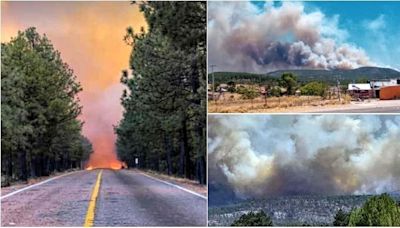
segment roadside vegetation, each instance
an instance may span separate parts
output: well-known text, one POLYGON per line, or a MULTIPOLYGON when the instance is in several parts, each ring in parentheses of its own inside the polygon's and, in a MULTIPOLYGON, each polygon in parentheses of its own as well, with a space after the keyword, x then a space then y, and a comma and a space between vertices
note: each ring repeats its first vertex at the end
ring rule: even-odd
POLYGON ((120 81, 127 87, 121 100, 124 108, 123 118, 115 128, 117 139, 116 145, 118 157, 130 167, 152 170, 163 173, 197 180, 202 184, 206 184, 206 82, 206 2, 143 2, 138 4, 146 19, 149 29, 136 32, 128 28, 125 40, 132 48, 132 54, 130 58, 130 71, 124 71, 120 81))
POLYGON ((81 133, 83 122, 77 119, 81 112, 81 108, 77 95, 82 89, 70 67, 61 59, 60 54, 53 46, 47 37, 39 35, 34 28, 29 28, 19 33, 9 42, 0 44, 2 49, 1 58, 1 164, 2 186, 6 186, 15 181, 25 181, 29 178, 49 175, 53 172, 82 167, 92 151, 92 145, 81 133))

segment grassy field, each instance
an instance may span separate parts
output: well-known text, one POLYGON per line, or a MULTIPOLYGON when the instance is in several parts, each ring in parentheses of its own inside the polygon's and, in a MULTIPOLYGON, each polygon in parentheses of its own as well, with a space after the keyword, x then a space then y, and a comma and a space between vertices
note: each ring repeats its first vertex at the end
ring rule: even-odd
POLYGON ((291 110, 296 111, 305 111, 309 108, 313 107, 313 108, 317 107, 330 106, 342 105, 350 103, 351 99, 350 95, 342 95, 341 101, 336 97, 329 99, 324 99, 318 96, 293 96, 271 97, 265 98, 261 96, 251 100, 241 98, 241 95, 236 93, 229 93, 227 92, 216 101, 208 100, 208 112, 213 113, 244 113, 275 112, 290 112, 291 110))

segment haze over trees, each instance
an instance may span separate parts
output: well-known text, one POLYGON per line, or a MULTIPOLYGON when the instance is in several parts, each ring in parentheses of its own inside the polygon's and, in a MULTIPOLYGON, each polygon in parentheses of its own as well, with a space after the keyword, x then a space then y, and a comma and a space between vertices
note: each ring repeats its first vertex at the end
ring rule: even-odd
POLYGON ((133 46, 130 61, 131 73, 123 72, 121 82, 127 87, 121 99, 124 109, 123 118, 115 129, 117 136, 116 146, 119 159, 127 163, 129 167, 135 167, 154 170, 171 175, 176 175, 192 179, 196 179, 202 184, 206 184, 206 103, 205 99, 206 69, 206 2, 143 2, 138 4, 145 17, 149 30, 136 33, 129 27, 124 41, 133 46))
POLYGON ((2 137, 1 142, 2 185, 15 180, 26 180, 30 177, 48 175, 52 172, 81 167, 83 161, 87 160, 92 150, 91 143, 81 133, 82 122, 76 118, 82 112, 77 95, 82 89, 70 67, 61 59, 60 54, 53 46, 50 41, 45 35, 41 36, 37 33, 35 28, 31 27, 20 33, 9 42, 0 44, 2 49, 1 58, 1 95, 2 99, 1 124, 2 137))

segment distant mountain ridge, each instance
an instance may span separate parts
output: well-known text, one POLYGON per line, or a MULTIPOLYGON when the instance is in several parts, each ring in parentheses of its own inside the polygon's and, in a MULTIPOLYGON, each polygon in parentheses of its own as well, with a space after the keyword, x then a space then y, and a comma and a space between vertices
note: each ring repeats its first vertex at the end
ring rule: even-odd
POLYGON ((349 70, 340 70, 342 69, 327 70, 307 69, 301 70, 280 70, 272 72, 267 73, 266 76, 275 77, 280 77, 283 73, 288 72, 292 72, 290 73, 296 74, 301 81, 312 81, 316 80, 321 81, 330 80, 331 79, 335 81, 338 79, 346 81, 361 79, 365 79, 369 80, 376 79, 383 79, 400 78, 400 72, 393 69, 388 68, 370 67, 360 67, 360 68, 349 70))
MULTIPOLYGON (((330 84, 336 84, 338 78, 342 84, 359 81, 360 80, 385 79, 400 78, 400 72, 391 68, 369 67, 360 67, 360 68, 348 70, 334 69, 336 70, 310 69, 284 70, 279 70, 267 73, 261 74, 241 72, 215 72, 214 74, 216 83, 226 83, 230 81, 234 81, 239 83, 248 82, 259 83, 274 80, 280 78, 283 73, 291 73, 295 74, 300 82, 306 83, 312 81, 321 81, 330 84)), ((212 74, 209 74, 209 81, 211 84, 212 74)))

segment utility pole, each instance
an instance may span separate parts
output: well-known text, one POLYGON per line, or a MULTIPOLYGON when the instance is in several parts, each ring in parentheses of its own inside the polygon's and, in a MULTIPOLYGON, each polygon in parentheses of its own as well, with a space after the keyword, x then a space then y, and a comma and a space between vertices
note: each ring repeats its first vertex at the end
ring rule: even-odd
POLYGON ((212 97, 214 101, 215 97, 214 94, 215 90, 215 84, 214 71, 214 67, 216 67, 216 65, 212 64, 211 66, 210 64, 212 75, 212 97))
POLYGON ((338 94, 339 102, 341 102, 341 98, 340 83, 340 76, 337 76, 337 84, 338 94))

